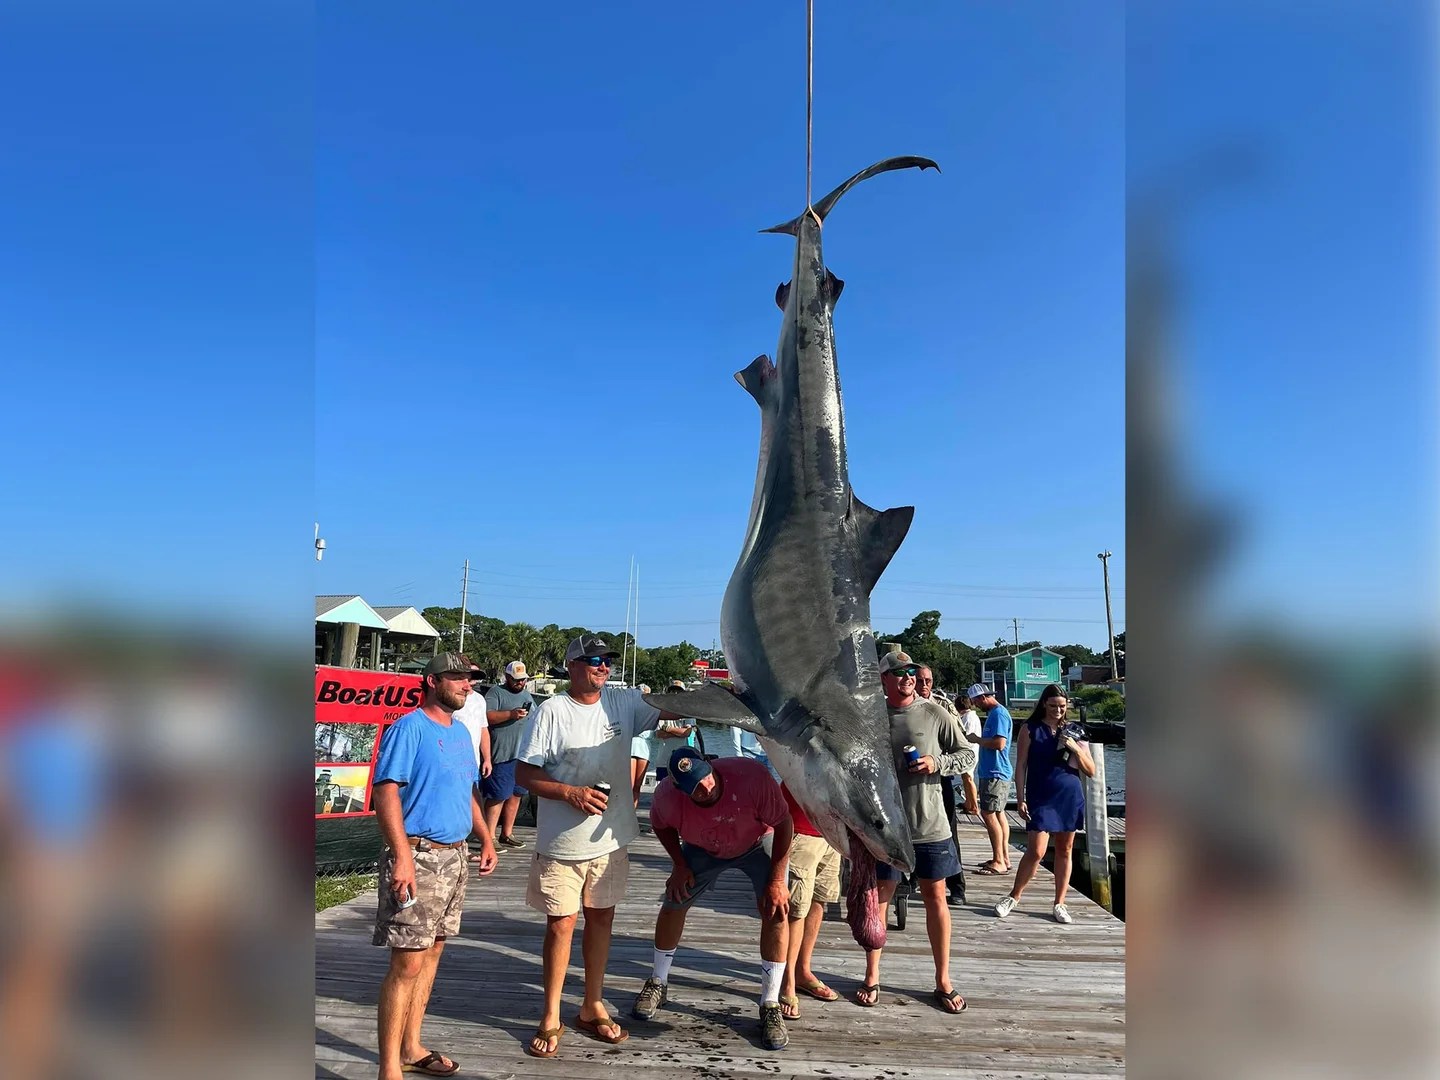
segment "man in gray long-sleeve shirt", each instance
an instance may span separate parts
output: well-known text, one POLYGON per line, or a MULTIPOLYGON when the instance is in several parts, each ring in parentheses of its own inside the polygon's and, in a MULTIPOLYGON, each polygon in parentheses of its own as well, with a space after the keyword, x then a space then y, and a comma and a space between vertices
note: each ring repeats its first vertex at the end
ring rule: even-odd
MULTIPOLYGON (((945 879, 959 870, 951 820, 947 814, 942 793, 943 777, 961 773, 970 748, 958 720, 936 704, 916 696, 917 665, 903 651, 882 656, 880 670, 891 724, 891 741, 904 804, 914 843, 915 872, 926 915, 926 927, 935 965, 934 1001, 952 1014, 964 1011, 967 1003, 953 987, 949 973, 951 922, 945 896, 945 879), (910 766, 903 747, 913 744, 919 752, 919 762, 910 766)), ((869 1007, 878 1002, 881 950, 867 951, 865 983, 856 993, 856 1003, 869 1007)), ((900 872, 880 863, 877 868, 880 905, 886 909, 899 883, 900 872)))

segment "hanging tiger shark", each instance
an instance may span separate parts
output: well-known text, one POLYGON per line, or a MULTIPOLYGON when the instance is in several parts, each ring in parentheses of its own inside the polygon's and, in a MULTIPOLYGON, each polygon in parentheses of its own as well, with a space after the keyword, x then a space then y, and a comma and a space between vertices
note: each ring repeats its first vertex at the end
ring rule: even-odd
POLYGON ((851 928, 863 948, 878 948, 885 943, 885 921, 875 894, 875 861, 912 871, 913 849, 890 745, 889 724, 870 624, 870 594, 910 528, 914 507, 876 510, 856 497, 849 480, 840 384, 836 364, 833 311, 844 284, 823 264, 821 226, 840 196, 865 179, 895 169, 939 167, 929 159, 911 156, 886 159, 852 176, 799 217, 767 230, 796 237, 793 276, 775 295, 783 315, 775 364, 763 354, 735 376, 761 408, 761 435, 756 481, 745 541, 722 603, 721 636, 735 693, 714 685, 684 695, 647 698, 662 708, 751 730, 761 738, 772 763, 812 822, 852 863, 848 909, 851 928))

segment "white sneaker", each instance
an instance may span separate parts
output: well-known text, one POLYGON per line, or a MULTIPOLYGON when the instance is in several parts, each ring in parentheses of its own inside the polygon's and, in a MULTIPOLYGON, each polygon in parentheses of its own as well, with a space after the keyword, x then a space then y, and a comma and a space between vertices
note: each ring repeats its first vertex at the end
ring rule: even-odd
POLYGON ((1070 924, 1074 920, 1063 903, 1054 905, 1053 910, 1053 916, 1056 921, 1063 924, 1070 924))
POLYGON ((994 910, 996 916, 1003 919, 1009 915, 1015 906, 1016 900, 1012 897, 1007 895, 999 902, 995 905, 994 910))

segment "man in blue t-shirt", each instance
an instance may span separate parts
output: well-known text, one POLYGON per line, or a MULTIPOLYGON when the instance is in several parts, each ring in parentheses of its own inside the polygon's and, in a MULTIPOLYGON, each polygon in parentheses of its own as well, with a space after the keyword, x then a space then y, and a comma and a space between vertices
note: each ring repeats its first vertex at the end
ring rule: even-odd
POLYGON ((1012 719, 1006 707, 1001 705, 990 687, 980 682, 969 687, 967 694, 973 707, 986 713, 981 736, 967 735, 970 740, 979 746, 976 780, 979 791, 979 809, 992 846, 992 858, 979 866, 977 873, 993 875, 1011 871, 1009 855, 1009 825, 1006 808, 1013 779, 1013 767, 1009 751, 1009 742, 1012 732, 1012 719))
POLYGON ((380 989, 378 1012, 380 1080, 400 1080, 403 1071, 448 1076, 460 1069, 456 1061, 422 1046, 419 1034, 445 939, 459 932, 467 872, 467 838, 472 830, 482 839, 477 874, 488 875, 496 866, 496 854, 475 789, 478 763, 470 731, 454 715, 471 694, 472 664, 460 654, 442 653, 428 662, 422 675, 425 696, 422 707, 397 719, 383 734, 372 783, 372 801, 386 849, 381 860, 374 945, 391 948, 390 967, 380 989))

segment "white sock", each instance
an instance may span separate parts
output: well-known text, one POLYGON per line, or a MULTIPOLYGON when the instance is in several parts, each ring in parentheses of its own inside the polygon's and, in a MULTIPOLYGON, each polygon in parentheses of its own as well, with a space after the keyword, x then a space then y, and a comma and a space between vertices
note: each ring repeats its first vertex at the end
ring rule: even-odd
POLYGON ((784 961, 767 961, 761 960, 762 984, 760 999, 761 1005, 772 1004, 778 1004, 779 996, 783 981, 786 964, 784 961))
POLYGON ((668 983, 668 977, 677 950, 663 951, 657 948, 653 950, 654 966, 652 977, 662 983, 668 983))

